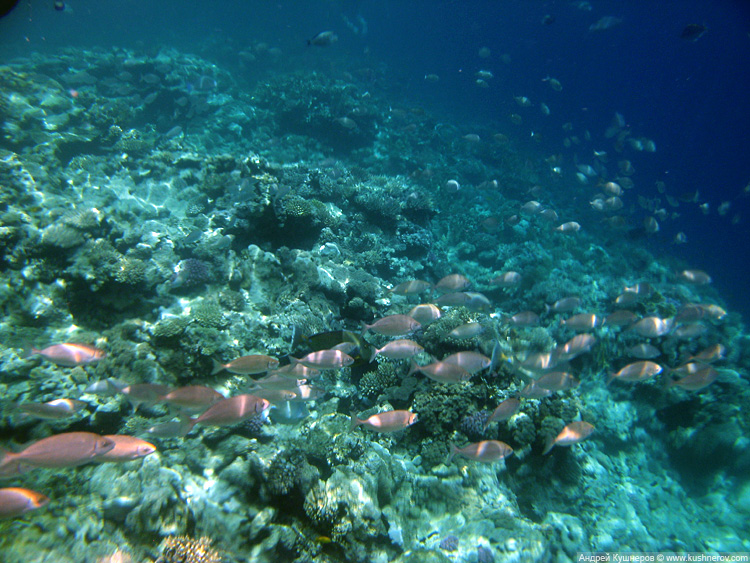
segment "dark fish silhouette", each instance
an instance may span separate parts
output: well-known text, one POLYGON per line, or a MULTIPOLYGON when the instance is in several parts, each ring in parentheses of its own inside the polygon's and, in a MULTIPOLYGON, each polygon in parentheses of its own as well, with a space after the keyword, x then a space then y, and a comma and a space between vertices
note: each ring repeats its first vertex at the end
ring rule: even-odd
POLYGON ((706 26, 699 24, 689 24, 685 26, 680 35, 681 39, 692 41, 696 41, 706 32, 707 28, 706 26))

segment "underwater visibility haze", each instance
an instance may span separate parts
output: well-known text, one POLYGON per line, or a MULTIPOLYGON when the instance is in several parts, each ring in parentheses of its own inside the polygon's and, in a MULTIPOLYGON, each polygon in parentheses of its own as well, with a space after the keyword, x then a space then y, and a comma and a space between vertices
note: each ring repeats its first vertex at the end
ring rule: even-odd
POLYGON ((750 553, 750 292, 750 110, 750 7, 744 2, 519 1, 144 1, 20 0, 0 22, 0 563, 226 563, 243 562, 462 563, 578 561, 580 552, 750 553))

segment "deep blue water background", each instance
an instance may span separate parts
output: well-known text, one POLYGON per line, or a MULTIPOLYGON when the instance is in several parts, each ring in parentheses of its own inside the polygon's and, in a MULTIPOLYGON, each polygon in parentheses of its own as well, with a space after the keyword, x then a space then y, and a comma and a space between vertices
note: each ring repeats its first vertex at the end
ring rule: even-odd
MULTIPOLYGON (((750 195, 742 191, 750 182, 750 2, 738 0, 591 1, 591 12, 578 9, 575 2, 514 0, 498 1, 286 1, 92 0, 69 1, 67 12, 54 12, 51 0, 22 1, 13 14, 0 21, 0 57, 6 59, 36 51, 53 51, 65 45, 115 45, 139 47, 167 44, 211 58, 208 50, 199 47, 207 37, 232 49, 262 41, 281 48, 290 61, 320 65, 325 56, 360 59, 363 66, 387 65, 394 100, 419 105, 462 125, 466 133, 483 124, 497 124, 497 130, 510 130, 507 115, 518 110, 511 96, 526 95, 536 104, 545 100, 553 110, 550 118, 531 111, 520 132, 537 131, 544 135, 542 143, 527 146, 541 157, 561 151, 562 123, 572 122, 578 132, 589 129, 595 140, 579 152, 582 162, 589 162, 592 148, 612 149, 602 136, 616 110, 624 115, 634 135, 656 140, 656 154, 634 154, 636 191, 650 198, 657 195, 653 183, 663 179, 672 195, 700 190, 701 199, 710 203, 711 213, 703 216, 695 205, 681 205, 679 219, 663 226, 664 235, 649 242, 656 254, 671 253, 710 273, 732 309, 750 319, 750 195), (330 50, 309 50, 304 41, 324 29, 336 30, 341 40, 330 50), (681 30, 689 23, 704 23, 709 31, 695 43, 680 39, 681 30), (589 26, 608 14, 623 19, 623 24, 602 32, 589 32, 589 26), (489 90, 474 86, 474 72, 484 67, 496 73, 489 90), (360 14, 367 23, 367 34, 354 33, 345 26, 342 15, 354 22, 360 14), (561 80, 564 91, 554 94, 541 79, 549 75, 561 80), (669 244, 674 233, 683 230, 690 243, 676 248, 669 244), (730 212, 721 218, 715 210, 722 201, 732 201, 730 212), (488 60, 479 59, 477 51, 486 45, 493 53, 488 60), (423 81, 427 72, 441 75, 438 85, 423 81), (541 23, 545 13, 556 18, 550 26, 541 23), (510 65, 499 60, 507 52, 510 65), (730 222, 739 213, 739 224, 730 222)), ((278 72, 287 70, 284 56, 278 61, 278 72)))

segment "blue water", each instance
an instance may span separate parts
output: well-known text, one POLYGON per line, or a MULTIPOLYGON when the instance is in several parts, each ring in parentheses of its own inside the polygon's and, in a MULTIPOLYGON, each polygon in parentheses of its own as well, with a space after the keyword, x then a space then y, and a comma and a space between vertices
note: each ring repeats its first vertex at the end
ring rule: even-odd
POLYGON ((662 180, 673 195, 697 191, 711 209, 706 216, 693 205, 681 205, 678 219, 663 225, 663 235, 651 243, 712 274, 716 285, 737 312, 750 316, 750 299, 747 295, 750 222, 749 194, 743 190, 750 182, 749 152, 750 101, 750 5, 740 1, 638 3, 621 1, 591 1, 591 11, 578 8, 576 2, 228 2, 117 2, 93 5, 89 2, 66 2, 70 11, 54 12, 52 2, 24 1, 0 25, 5 57, 35 50, 52 51, 66 45, 175 46, 228 59, 234 51, 251 42, 270 41, 302 65, 322 65, 322 57, 341 57, 367 65, 386 65, 393 80, 393 95, 465 122, 466 132, 479 123, 508 124, 507 115, 518 110, 511 96, 525 95, 536 105, 544 99, 553 113, 545 119, 535 108, 514 135, 522 139, 534 131, 543 134, 543 142, 533 147, 542 156, 559 152, 565 121, 590 131, 595 140, 579 152, 582 162, 590 158, 590 148, 608 149, 602 134, 616 111, 623 115, 634 134, 655 140, 657 153, 635 155, 637 193, 654 198, 654 183, 662 180), (329 27, 341 37, 334 53, 306 53, 305 40, 329 27), (681 30, 690 22, 705 25, 709 30, 696 42, 680 39, 681 30), (474 86, 474 72, 485 67, 496 73, 489 90, 474 86), (589 32, 589 26, 605 15, 620 18, 623 23, 603 31, 589 32), (552 92, 542 79, 552 75, 563 83, 563 92, 552 92), (688 243, 677 248, 670 247, 671 238, 681 230, 687 235, 688 243), (727 215, 719 216, 715 210, 724 201, 732 202, 727 215), (424 74, 439 74, 439 84, 425 83, 424 74), (482 46, 493 52, 488 60, 476 56, 482 46), (358 16, 367 21, 366 33, 358 26, 358 16), (543 16, 552 15, 555 22, 545 26, 543 16), (358 28, 353 30, 344 25, 344 16, 358 28), (510 65, 500 61, 503 54, 510 55, 510 65))

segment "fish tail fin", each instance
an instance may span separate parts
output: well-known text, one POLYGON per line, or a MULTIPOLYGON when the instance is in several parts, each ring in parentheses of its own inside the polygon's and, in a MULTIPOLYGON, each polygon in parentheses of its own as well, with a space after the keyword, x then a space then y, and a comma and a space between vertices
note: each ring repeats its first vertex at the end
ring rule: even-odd
POLYGON ((366 334, 370 327, 370 325, 367 325, 364 321, 360 321, 360 335, 363 336, 366 334))
POLYGON ((614 373, 610 373, 607 380, 606 385, 609 386, 616 376, 617 375, 613 372, 614 373))
POLYGON ((22 350, 21 354, 21 358, 26 359, 40 354, 41 352, 42 351, 32 346, 28 347, 24 347, 22 350))
POLYGON ((455 444, 451 444, 451 451, 447 460, 446 464, 450 464, 457 453, 459 453, 459 449, 455 444))
POLYGON ((300 363, 300 360, 290 355, 288 357, 291 365, 296 365, 300 363))
POLYGON ((554 446, 555 444, 555 439, 554 437, 550 437, 547 441, 544 449, 541 455, 545 455, 549 453, 554 446))
POLYGON ((217 361, 216 359, 212 358, 212 370, 210 375, 214 375, 224 370, 224 365, 217 361))
POLYGON ((373 346, 373 350, 369 360, 369 363, 372 363, 378 355, 380 351, 380 350, 373 346))
POLYGON ((420 367, 412 357, 410 365, 410 368, 407 374, 407 377, 420 370, 421 365, 420 367))
POLYGON ((353 412, 350 417, 350 431, 355 429, 363 423, 364 421, 360 420, 353 412))

